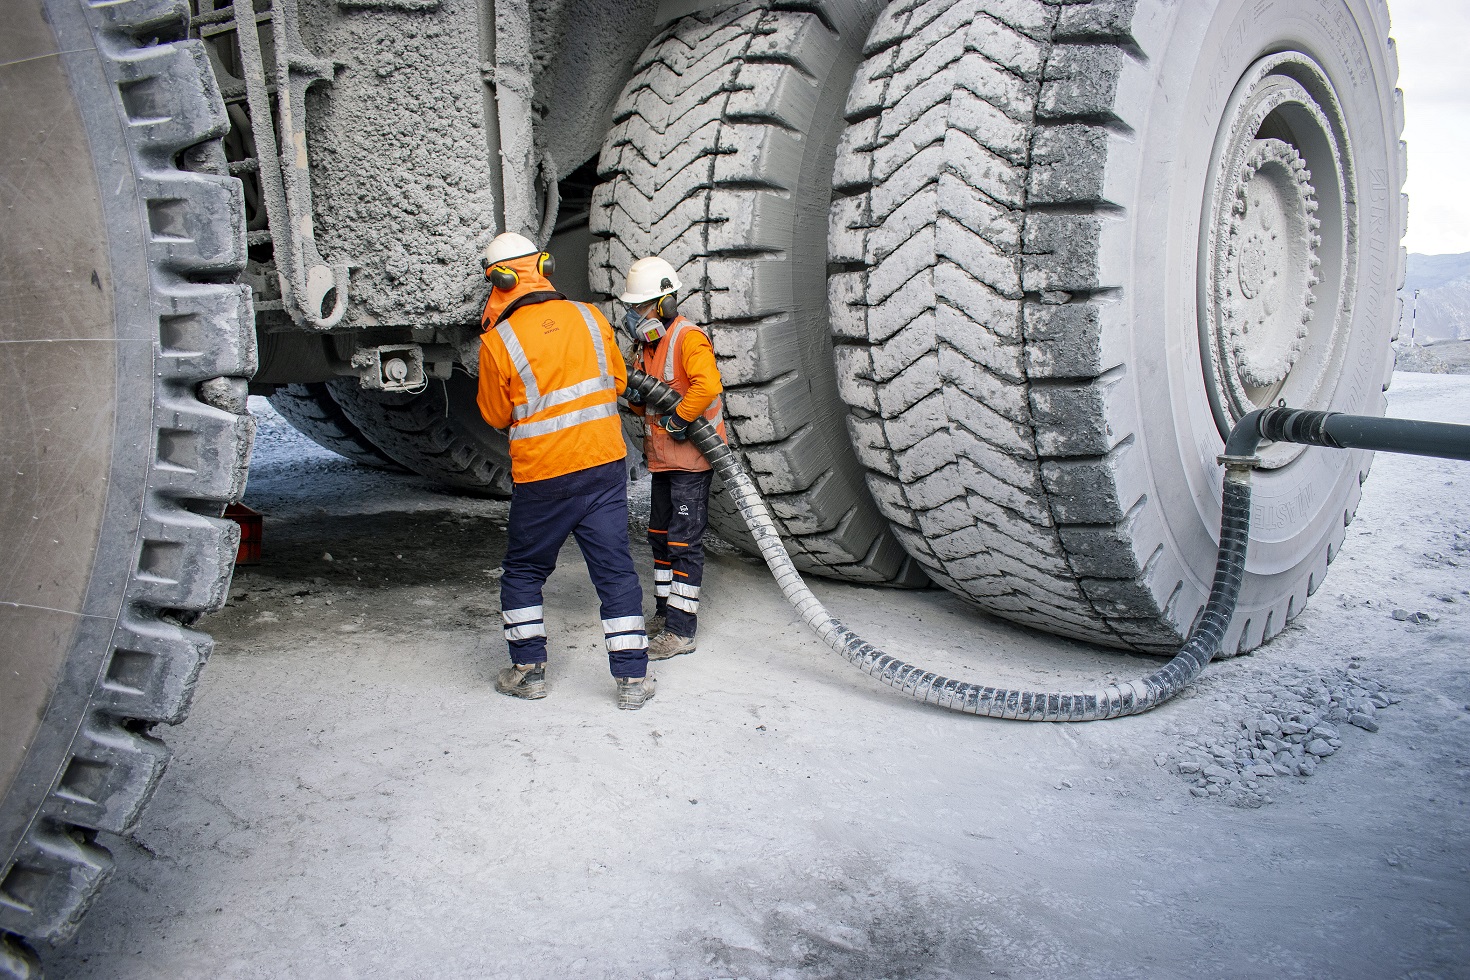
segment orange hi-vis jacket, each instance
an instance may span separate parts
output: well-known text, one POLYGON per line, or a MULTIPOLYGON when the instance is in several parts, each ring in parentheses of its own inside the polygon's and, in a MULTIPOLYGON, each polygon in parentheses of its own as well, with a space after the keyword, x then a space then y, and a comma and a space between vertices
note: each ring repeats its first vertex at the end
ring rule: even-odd
MULTIPOLYGON (((682 418, 690 422, 702 415, 714 423, 721 439, 728 441, 722 413, 722 385, 711 341, 702 328, 682 316, 677 316, 668 330, 656 345, 643 345, 638 368, 672 386, 683 398, 674 410, 682 418)), ((700 472, 711 469, 710 464, 691 442, 674 440, 652 417, 646 417, 645 453, 650 472, 680 471, 700 472)))
POLYGON ((516 270, 522 281, 511 291, 494 290, 486 306, 479 362, 478 405, 488 425, 508 431, 513 481, 520 484, 545 480, 625 458, 627 450, 617 412, 617 397, 626 388, 626 371, 611 328, 601 313, 592 306, 555 298, 518 307, 502 320, 502 312, 518 299, 533 293, 554 291, 551 282, 534 270, 536 255, 506 263, 516 270))

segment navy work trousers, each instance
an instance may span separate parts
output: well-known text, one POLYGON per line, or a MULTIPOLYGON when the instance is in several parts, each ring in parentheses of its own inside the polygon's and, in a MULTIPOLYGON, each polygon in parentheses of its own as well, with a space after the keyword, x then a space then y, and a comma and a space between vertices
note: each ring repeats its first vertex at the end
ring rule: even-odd
POLYGON ((542 663, 548 658, 542 593, 544 583, 555 568, 559 552, 569 534, 575 536, 600 599, 602 624, 613 677, 644 677, 647 670, 647 644, 642 613, 642 590, 630 553, 626 484, 565 498, 543 499, 519 493, 513 494, 508 527, 508 549, 502 564, 501 603, 504 628, 512 661, 517 664, 542 663))
POLYGON ((666 614, 666 630, 691 639, 695 636, 704 559, 703 538, 708 524, 708 500, 713 473, 707 470, 702 472, 667 471, 652 473, 650 518, 648 536, 654 559, 655 590, 657 611, 666 614))

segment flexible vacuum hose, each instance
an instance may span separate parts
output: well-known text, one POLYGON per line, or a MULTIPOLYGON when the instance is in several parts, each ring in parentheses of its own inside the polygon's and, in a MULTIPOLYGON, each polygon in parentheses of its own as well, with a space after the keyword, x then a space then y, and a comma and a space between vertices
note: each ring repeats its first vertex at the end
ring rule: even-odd
MULTIPOLYGON (((1160 669, 1138 680, 1072 693, 1030 691, 995 687, 949 678, 911 664, 868 643, 832 616, 805 584, 786 551, 761 497, 736 457, 707 419, 698 419, 689 426, 688 436, 722 479, 784 595, 811 628, 832 649, 864 672, 920 701, 969 714, 1028 721, 1077 722, 1109 719, 1148 712, 1183 690, 1218 653, 1227 632, 1243 580, 1249 532, 1252 469, 1259 461, 1254 452, 1262 438, 1341 448, 1363 448, 1470 459, 1470 426, 1374 419, 1281 408, 1251 412, 1234 428, 1221 461, 1226 465, 1220 542, 1213 584, 1203 615, 1177 654, 1160 669)), ((656 416, 672 411, 681 398, 671 387, 635 368, 627 381, 656 416)))

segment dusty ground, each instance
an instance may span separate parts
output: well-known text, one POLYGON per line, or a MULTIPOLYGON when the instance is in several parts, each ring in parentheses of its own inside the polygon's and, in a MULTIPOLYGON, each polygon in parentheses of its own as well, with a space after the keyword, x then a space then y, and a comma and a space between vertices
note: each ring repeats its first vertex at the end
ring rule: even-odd
MULTIPOLYGON (((550 699, 526 704, 495 695, 490 678, 505 661, 494 574, 504 547, 505 504, 448 496, 413 478, 366 472, 299 440, 277 419, 264 417, 247 502, 267 513, 265 562, 237 574, 230 605, 206 623, 219 642, 187 724, 167 734, 177 755, 135 838, 112 842, 119 868, 71 944, 46 955, 49 977, 72 977, 1131 977, 1441 977, 1470 975, 1470 594, 1470 466, 1380 455, 1340 559, 1314 601, 1281 638, 1255 655, 1213 665, 1197 689, 1149 716, 1086 726, 1028 725, 949 715, 878 688, 801 632, 762 567, 727 552, 711 559, 699 653, 658 666, 659 696, 641 713, 616 712, 590 586, 573 548, 548 588, 553 650, 550 699), (1242 722, 1350 677, 1384 684, 1401 702, 1377 712, 1377 735, 1342 723, 1339 748, 1309 777, 1258 776, 1252 793, 1196 796, 1176 763, 1233 741, 1242 722)), ((1071 687, 1105 675, 1130 676, 1154 664, 1028 633, 977 615, 945 592, 899 593, 822 583, 814 587, 836 615, 914 659, 963 676, 1071 687)), ((1391 408, 1403 416, 1470 422, 1470 378, 1400 375, 1391 408)))

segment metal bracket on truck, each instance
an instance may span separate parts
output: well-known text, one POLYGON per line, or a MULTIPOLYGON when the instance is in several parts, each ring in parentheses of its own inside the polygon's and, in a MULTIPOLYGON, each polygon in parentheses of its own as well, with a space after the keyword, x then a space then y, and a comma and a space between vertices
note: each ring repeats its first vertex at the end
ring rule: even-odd
POLYGON ((333 62, 313 56, 301 38, 297 27, 296 0, 274 0, 270 14, 256 14, 253 3, 234 3, 233 9, 250 114, 253 119, 259 170, 284 305, 294 319, 318 329, 330 329, 340 322, 349 302, 349 274, 347 264, 327 264, 318 251, 314 235, 312 199, 306 140, 306 90, 316 83, 332 83, 334 72, 333 62), (281 134, 290 142, 281 153, 271 121, 272 100, 257 26, 268 18, 273 38, 275 103, 281 134))

